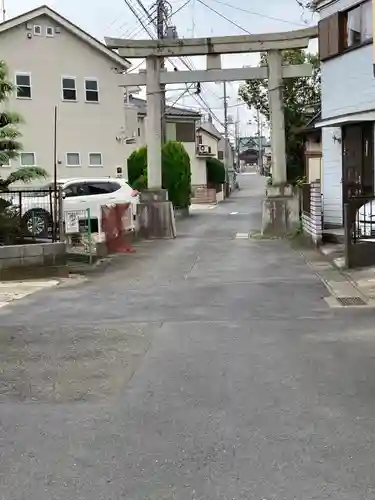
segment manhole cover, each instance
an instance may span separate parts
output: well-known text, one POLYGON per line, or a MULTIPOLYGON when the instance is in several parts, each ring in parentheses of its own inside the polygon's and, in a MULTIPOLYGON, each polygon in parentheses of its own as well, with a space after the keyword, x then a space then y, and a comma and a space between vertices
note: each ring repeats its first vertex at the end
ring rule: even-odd
POLYGON ((357 297, 337 297, 337 300, 341 305, 346 306, 362 306, 366 305, 366 303, 361 297, 355 296, 357 297))

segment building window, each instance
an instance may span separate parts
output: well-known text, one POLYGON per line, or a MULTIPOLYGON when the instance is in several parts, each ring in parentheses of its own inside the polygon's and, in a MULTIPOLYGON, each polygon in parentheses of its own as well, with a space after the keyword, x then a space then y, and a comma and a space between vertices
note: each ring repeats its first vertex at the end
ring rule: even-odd
POLYGON ((31 75, 27 73, 17 73, 15 77, 16 90, 16 94, 17 98, 24 99, 31 99, 31 75))
POLYGON ((218 158, 219 160, 223 160, 224 158, 224 152, 222 151, 218 151, 218 158))
POLYGON ((319 23, 319 48, 320 60, 322 61, 338 55, 342 53, 347 49, 358 47, 372 41, 372 0, 366 0, 366 1, 349 10, 337 12, 323 19, 319 23))
POLYGON ((99 90, 98 81, 95 79, 91 78, 87 78, 86 80, 85 78, 85 97, 87 102, 99 102, 99 90))
POLYGON ((142 129, 138 128, 138 137, 142 136, 141 135, 141 130, 142 129))
POLYGON ((181 142, 191 142, 195 143, 196 137, 195 122, 191 122, 179 123, 177 121, 176 126, 176 141, 181 142))
POLYGON ((366 1, 366 2, 348 11, 343 14, 343 21, 344 27, 343 31, 344 37, 344 48, 346 48, 358 46, 372 39, 372 1, 366 1))
POLYGON ((72 167, 76 167, 80 166, 80 154, 75 152, 70 152, 66 153, 66 166, 72 167))
POLYGON ((3 158, 1 154, 0 155, 0 167, 11 167, 11 162, 9 157, 6 157, 5 153, 3 158))
POLYGON ((62 80, 62 97, 64 101, 77 101, 76 81, 75 77, 63 77, 62 80))
POLYGON ((41 36, 42 34, 42 27, 39 25, 34 25, 33 30, 34 35, 37 36, 41 36))
POLYGON ((53 37, 54 35, 54 31, 53 27, 46 27, 46 36, 49 37, 53 37))
POLYGON ((99 167, 103 166, 102 158, 102 154, 100 153, 89 153, 89 166, 92 167, 99 167))
POLYGON ((35 153, 27 152, 22 152, 20 155, 20 165, 23 166, 35 166, 36 164, 36 162, 35 153))

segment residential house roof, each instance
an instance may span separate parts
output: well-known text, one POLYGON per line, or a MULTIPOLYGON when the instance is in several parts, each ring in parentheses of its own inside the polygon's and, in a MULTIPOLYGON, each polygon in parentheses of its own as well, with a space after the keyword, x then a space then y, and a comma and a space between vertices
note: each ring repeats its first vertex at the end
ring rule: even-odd
POLYGON ((47 16, 57 24, 65 28, 69 32, 77 37, 112 60, 124 70, 129 69, 131 65, 130 61, 120 56, 101 42, 51 8, 45 5, 43 5, 38 7, 10 19, 0 24, 0 33, 4 32, 20 25, 31 21, 36 18, 44 15, 47 16))
MULTIPOLYGON (((201 116, 200 113, 184 108, 174 106, 170 106, 166 105, 166 116, 171 117, 181 117, 192 118, 196 120, 199 120, 201 116)), ((129 103, 135 105, 138 109, 138 114, 146 116, 147 114, 147 101, 143 99, 129 95, 129 103)))
POLYGON ((205 131, 207 133, 213 137, 219 140, 220 140, 224 137, 222 135, 216 128, 213 124, 212 122, 208 121, 200 124, 197 129, 198 131, 201 130, 205 131))
POLYGON ((316 123, 320 121, 321 119, 321 111, 319 110, 306 124, 303 128, 298 131, 300 134, 305 135, 309 135, 314 134, 312 135, 317 135, 321 133, 321 129, 315 127, 316 123))

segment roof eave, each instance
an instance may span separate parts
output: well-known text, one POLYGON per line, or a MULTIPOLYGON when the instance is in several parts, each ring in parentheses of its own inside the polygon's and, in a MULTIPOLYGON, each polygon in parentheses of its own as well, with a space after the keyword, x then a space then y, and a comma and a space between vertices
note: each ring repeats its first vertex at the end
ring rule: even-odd
POLYGON ((0 24, 0 34, 8 30, 18 26, 23 23, 30 21, 35 18, 44 15, 48 16, 69 31, 80 38, 91 46, 104 54, 118 64, 125 70, 129 69, 131 65, 130 61, 120 56, 110 49, 104 44, 57 12, 45 5, 41 6, 14 17, 0 24))

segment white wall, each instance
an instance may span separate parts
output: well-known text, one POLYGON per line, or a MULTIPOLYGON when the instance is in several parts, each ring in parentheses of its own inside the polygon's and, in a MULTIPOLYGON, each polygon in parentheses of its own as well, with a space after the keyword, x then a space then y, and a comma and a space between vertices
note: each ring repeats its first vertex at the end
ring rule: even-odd
MULTIPOLYGON (((373 46, 370 44, 333 58, 322 63, 321 67, 322 73, 322 118, 326 119, 347 114, 361 112, 375 109, 375 79, 373 75, 373 63, 372 54, 373 46)), ((324 222, 331 224, 342 224, 342 171, 341 144, 333 141, 332 136, 341 137, 341 128, 323 128, 322 141, 323 154, 322 163, 323 174, 322 179, 324 222)), ((339 0, 321 11, 319 17, 324 18, 340 10, 344 10, 358 3, 357 0, 339 0)))
POLYGON ((375 109, 375 79, 373 75, 372 45, 366 45, 366 46, 356 49, 322 63, 322 118, 329 118, 344 114, 371 110, 375 109))
MULTIPOLYGON (((8 104, 9 109, 20 113, 26 122, 21 128, 24 152, 35 152, 37 165, 44 168, 52 175, 54 159, 53 150, 53 128, 54 106, 58 106, 57 141, 58 177, 92 177, 116 175, 116 166, 125 166, 125 149, 123 143, 115 139, 124 131, 124 123, 123 89, 118 86, 118 78, 113 69, 115 62, 60 26, 61 32, 52 37, 45 37, 46 26, 57 26, 46 16, 42 16, 30 23, 41 25, 44 36, 33 36, 29 39, 24 24, 4 32, 0 34, 1 56, 8 65, 12 82, 15 77, 15 72, 31 72, 32 99, 20 99, 12 98, 8 104), (62 99, 61 76, 76 77, 77 102, 64 102, 62 99), (97 78, 99 82, 100 103, 85 103, 84 84, 85 77, 97 78), (66 152, 78 152, 81 156, 81 166, 77 167, 66 166, 66 152), (89 153, 102 153, 103 167, 90 167, 88 159, 89 153)), ((19 168, 20 162, 16 160, 11 163, 11 169, 19 168)))
POLYGON ((206 159, 196 155, 196 143, 184 143, 184 146, 190 157, 191 171, 191 186, 207 185, 206 163, 206 159))
POLYGON ((207 133, 203 130, 199 129, 197 134, 202 136, 202 144, 211 147, 211 153, 216 159, 218 156, 218 139, 207 133))
POLYGON ((342 205, 342 167, 341 144, 333 141, 333 136, 341 137, 341 128, 322 128, 322 148, 323 152, 322 171, 322 184, 323 202, 324 224, 337 225, 342 225, 342 214, 343 210, 342 205))

